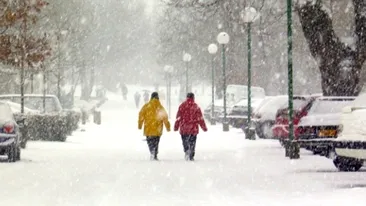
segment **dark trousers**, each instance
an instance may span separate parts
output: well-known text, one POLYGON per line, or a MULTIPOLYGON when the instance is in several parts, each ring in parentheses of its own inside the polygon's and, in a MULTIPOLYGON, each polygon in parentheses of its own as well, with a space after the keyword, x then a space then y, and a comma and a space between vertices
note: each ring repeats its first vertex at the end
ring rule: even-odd
POLYGON ((151 155, 154 155, 155 159, 157 157, 159 144, 160 140, 160 136, 148 136, 147 138, 147 142, 149 149, 151 155))
POLYGON ((197 135, 181 135, 183 147, 184 151, 186 155, 189 155, 189 159, 193 160, 193 159, 195 155, 195 149, 196 145, 197 135))

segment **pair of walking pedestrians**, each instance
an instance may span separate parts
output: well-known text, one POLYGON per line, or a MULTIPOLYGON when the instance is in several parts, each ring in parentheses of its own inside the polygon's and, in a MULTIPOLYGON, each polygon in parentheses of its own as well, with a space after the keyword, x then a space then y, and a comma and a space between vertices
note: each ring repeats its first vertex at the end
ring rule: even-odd
MULTIPOLYGON (((186 101, 180 105, 176 116, 176 120, 174 126, 174 131, 179 131, 181 135, 182 142, 183 148, 185 155, 185 159, 193 161, 194 159, 196 142, 199 131, 199 125, 205 133, 207 129, 200 107, 194 102, 194 93, 188 93, 186 101)), ((159 96, 157 92, 152 93, 150 101, 143 106, 139 113, 138 129, 142 129, 144 125, 144 136, 146 136, 147 143, 150 151, 151 156, 151 160, 158 160, 158 150, 161 136, 163 132, 163 124, 167 131, 170 132, 170 123, 166 111, 159 101, 159 96)))

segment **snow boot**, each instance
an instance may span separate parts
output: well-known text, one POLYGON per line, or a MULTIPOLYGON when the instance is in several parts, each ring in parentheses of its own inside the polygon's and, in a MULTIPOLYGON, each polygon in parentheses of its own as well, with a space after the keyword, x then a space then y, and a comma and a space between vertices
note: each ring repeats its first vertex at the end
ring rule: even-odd
POLYGON ((186 152, 185 155, 185 160, 188 161, 190 160, 190 156, 188 152, 186 152))
POLYGON ((159 159, 158 160, 157 155, 151 154, 150 159, 152 161, 158 161, 159 159))

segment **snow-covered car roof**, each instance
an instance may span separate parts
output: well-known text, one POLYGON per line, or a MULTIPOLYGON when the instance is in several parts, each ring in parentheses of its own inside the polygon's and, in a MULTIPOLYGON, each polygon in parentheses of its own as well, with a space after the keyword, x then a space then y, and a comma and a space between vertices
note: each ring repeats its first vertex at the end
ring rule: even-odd
POLYGON ((361 94, 355 98, 355 99, 350 105, 350 106, 355 107, 366 107, 366 93, 362 93, 364 94, 361 94))
POLYGON ((301 126, 336 126, 340 124, 341 122, 341 118, 340 120, 341 115, 338 113, 332 113, 328 114, 310 115, 302 117, 298 125, 301 126))
MULTIPOLYGON (((233 105, 234 106, 246 106, 244 107, 248 106, 248 99, 243 99, 233 105)), ((251 100, 251 104, 254 105, 258 105, 265 99, 263 98, 254 98, 251 100)))
MULTIPOLYGON (((295 110, 299 110, 303 108, 308 103, 313 99, 314 99, 319 96, 303 95, 295 95, 293 99, 293 109, 295 110)), ((286 102, 278 109, 280 110, 284 109, 288 109, 289 105, 288 102, 286 102)))
POLYGON ((320 114, 339 113, 341 113, 343 108, 351 104, 355 99, 355 97, 318 97, 314 102, 307 115, 320 114))
POLYGON ((341 124, 341 118, 340 120, 342 109, 347 106, 351 104, 355 97, 319 97, 314 101, 313 105, 310 109, 307 116, 303 117, 300 121, 299 126, 335 126, 341 124))
MULTIPOLYGON (((20 104, 8 101, 6 103, 9 105, 13 113, 20 113, 21 111, 21 106, 20 104)), ((40 113, 40 111, 31 109, 26 107, 24 107, 24 113, 30 113, 35 114, 40 113)))
MULTIPOLYGON (((25 107, 32 110, 42 111, 43 109, 43 95, 41 94, 26 94, 25 93, 24 98, 25 107)), ((46 113, 60 112, 62 111, 62 107, 60 102, 58 98, 54 95, 46 95, 46 113)), ((9 94, 5 95, 0 95, 0 101, 9 101, 18 104, 20 104, 21 96, 18 94, 9 94)))
MULTIPOLYGON (((252 100, 251 98, 251 103, 252 107, 256 107, 260 105, 262 102, 263 100, 264 102, 264 98, 253 98, 252 100)), ((233 105, 234 106, 239 106, 243 107, 241 106, 247 107, 248 103, 248 99, 243 99, 233 105)))
POLYGON ((263 101, 264 103, 254 112, 261 115, 261 119, 264 120, 275 120, 275 116, 277 112, 278 109, 286 103, 287 100, 288 102, 288 96, 286 95, 278 95, 280 96, 275 96, 263 101))
POLYGON ((259 109, 265 105, 272 99, 276 97, 277 96, 266 96, 256 108, 254 111, 254 112, 259 111, 259 109))

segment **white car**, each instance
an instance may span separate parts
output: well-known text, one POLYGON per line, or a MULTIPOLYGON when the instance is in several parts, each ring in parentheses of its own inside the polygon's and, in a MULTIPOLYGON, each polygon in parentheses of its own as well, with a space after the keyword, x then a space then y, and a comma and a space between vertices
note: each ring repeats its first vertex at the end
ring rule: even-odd
POLYGON ((335 148, 336 155, 333 161, 336 167, 341 171, 357 171, 363 166, 364 160, 366 160, 366 98, 366 94, 360 94, 352 104, 344 108, 341 115, 341 124, 340 133, 337 139, 334 144, 335 148))
MULTIPOLYGON (((230 125, 236 128, 243 128, 247 126, 248 116, 249 111, 248 106, 248 99, 243 99, 235 104, 231 107, 227 117, 230 125)), ((253 111, 260 105, 263 100, 264 102, 264 98, 262 99, 252 99, 251 102, 251 114, 253 114, 253 111)))
POLYGON ((255 126, 256 134, 257 134, 259 138, 268 139, 274 138, 273 137, 272 126, 274 125, 277 111, 280 108, 288 102, 288 96, 286 95, 281 95, 277 96, 269 96, 264 99, 258 106, 253 113, 253 122, 255 126))
POLYGON ((333 150, 331 146, 333 142, 338 136, 339 126, 341 123, 341 112, 343 108, 347 106, 352 104, 356 97, 337 97, 333 96, 331 97, 320 97, 315 100, 307 115, 301 119, 298 125, 298 135, 301 142, 301 147, 305 148, 312 151, 316 154, 329 157, 330 152, 333 150))

